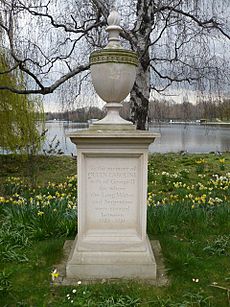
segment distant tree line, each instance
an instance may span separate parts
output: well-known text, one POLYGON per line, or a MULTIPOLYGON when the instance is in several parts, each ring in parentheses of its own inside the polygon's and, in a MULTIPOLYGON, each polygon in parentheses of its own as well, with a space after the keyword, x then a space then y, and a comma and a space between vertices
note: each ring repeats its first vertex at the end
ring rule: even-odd
POLYGON ((56 120, 54 119, 61 120, 69 121, 82 122, 86 122, 91 119, 100 119, 104 117, 105 115, 105 111, 97 107, 88 107, 86 108, 79 108, 75 110, 60 112, 47 112, 46 115, 46 120, 56 120))
MULTIPOLYGON (((213 99, 207 100, 201 100, 194 104, 189 101, 187 97, 184 97, 182 103, 177 103, 173 100, 159 99, 150 100, 149 109, 149 121, 158 121, 181 120, 185 121, 205 119, 210 120, 230 120, 230 98, 226 98, 217 100, 213 99)), ((58 112, 50 112, 46 113, 46 120, 55 120, 53 119, 62 120, 80 122, 86 122, 91 119, 99 119, 103 118, 105 114, 105 110, 97 107, 88 107, 86 108, 81 108, 74 110, 70 111, 58 112)), ((130 103, 126 101, 123 103, 123 107, 120 113, 123 118, 130 120, 130 103)))
MULTIPOLYGON (((218 100, 211 99, 209 100, 201 100, 194 104, 188 101, 187 97, 185 97, 182 103, 177 103, 173 100, 159 99, 150 100, 149 107, 149 111, 148 115, 149 121, 157 121, 180 120, 187 121, 205 119, 212 121, 219 120, 230 120, 230 98, 226 98, 218 100)), ((124 118, 129 118, 129 104, 125 101, 121 114, 124 118)))

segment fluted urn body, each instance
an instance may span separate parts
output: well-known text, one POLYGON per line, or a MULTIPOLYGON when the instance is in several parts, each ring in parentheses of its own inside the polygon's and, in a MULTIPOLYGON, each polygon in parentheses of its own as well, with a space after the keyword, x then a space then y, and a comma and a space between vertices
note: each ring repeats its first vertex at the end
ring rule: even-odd
POLYGON ((109 103, 111 102, 115 102, 119 103, 127 97, 131 90, 134 84, 136 76, 136 72, 137 58, 136 53, 127 50, 119 49, 103 49, 105 50, 96 51, 91 54, 90 58, 91 72, 93 84, 96 91, 100 98, 109 103))

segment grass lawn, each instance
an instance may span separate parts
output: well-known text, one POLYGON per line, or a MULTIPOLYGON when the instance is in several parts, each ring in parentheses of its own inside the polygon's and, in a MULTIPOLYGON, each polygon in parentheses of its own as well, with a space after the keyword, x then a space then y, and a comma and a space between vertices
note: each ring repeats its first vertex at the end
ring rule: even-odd
POLYGON ((148 233, 150 237, 160 241, 170 283, 163 288, 132 281, 122 281, 114 283, 101 283, 85 286, 80 280, 78 285, 70 287, 60 287, 52 284, 52 278, 55 279, 54 266, 62 259, 62 248, 65 240, 74 238, 76 231, 77 180, 75 175, 77 162, 68 157, 46 157, 40 156, 31 161, 21 156, 0 156, 0 306, 97 306, 101 307, 124 306, 213 306, 221 307, 230 306, 230 154, 225 153, 220 157, 213 154, 203 155, 156 154, 149 157, 149 170, 147 204, 148 208, 148 233))

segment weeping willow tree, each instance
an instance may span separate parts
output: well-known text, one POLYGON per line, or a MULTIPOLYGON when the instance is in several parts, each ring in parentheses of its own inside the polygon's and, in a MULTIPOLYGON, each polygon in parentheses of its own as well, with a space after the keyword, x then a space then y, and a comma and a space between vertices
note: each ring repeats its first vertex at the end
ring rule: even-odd
MULTIPOLYGON (((0 148, 3 150, 17 151, 24 152, 31 154, 38 150, 41 144, 41 139, 38 127, 39 124, 41 128, 41 121, 43 124, 43 113, 42 104, 37 100, 30 100, 29 95, 20 95, 7 91, 0 91, 0 148)), ((7 56, 0 49, 0 84, 4 84, 10 87, 19 85, 23 83, 23 78, 22 73, 16 71, 12 72, 9 72, 9 65, 7 61, 7 56)))

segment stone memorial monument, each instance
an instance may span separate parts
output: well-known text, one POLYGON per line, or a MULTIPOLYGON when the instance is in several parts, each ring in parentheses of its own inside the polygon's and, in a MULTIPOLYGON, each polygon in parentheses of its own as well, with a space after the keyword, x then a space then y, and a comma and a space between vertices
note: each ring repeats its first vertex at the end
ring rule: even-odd
POLYGON ((122 30, 119 25, 120 17, 116 11, 112 11, 108 18, 109 44, 102 50, 93 52, 90 56, 90 65, 93 84, 98 95, 106 102, 107 116, 91 125, 88 130, 79 131, 70 135, 71 141, 77 145, 78 185, 78 233, 73 245, 66 267, 66 279, 73 279, 90 280, 120 278, 131 279, 156 279, 156 261, 146 231, 147 166, 148 156, 148 147, 158 135, 145 131, 137 131, 134 125, 120 117, 119 110, 122 106, 121 101, 127 97, 134 84, 138 62, 136 53, 122 48, 119 39, 119 34, 122 30))

